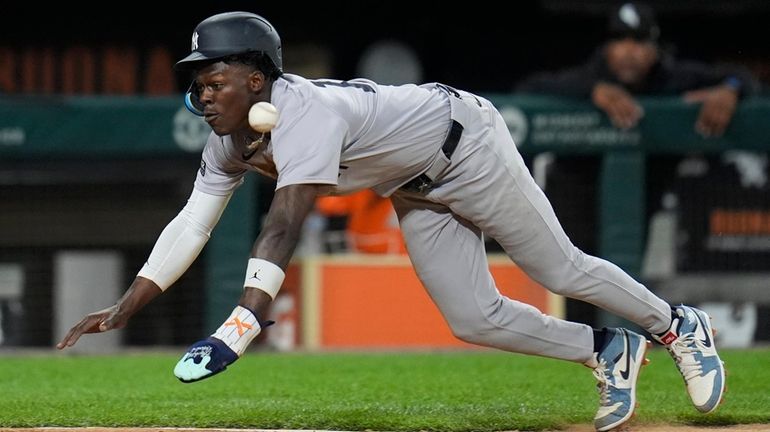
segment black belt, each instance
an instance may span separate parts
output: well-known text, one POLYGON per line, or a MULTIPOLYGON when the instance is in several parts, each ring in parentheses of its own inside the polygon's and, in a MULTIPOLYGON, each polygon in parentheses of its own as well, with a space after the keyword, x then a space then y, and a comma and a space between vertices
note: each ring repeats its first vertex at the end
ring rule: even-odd
MULTIPOLYGON (((458 144, 464 128, 459 122, 452 120, 452 124, 449 132, 442 146, 442 151, 447 158, 450 159, 458 144)), ((432 188, 433 182, 424 172, 399 188, 411 192, 422 193, 428 191, 432 188)))

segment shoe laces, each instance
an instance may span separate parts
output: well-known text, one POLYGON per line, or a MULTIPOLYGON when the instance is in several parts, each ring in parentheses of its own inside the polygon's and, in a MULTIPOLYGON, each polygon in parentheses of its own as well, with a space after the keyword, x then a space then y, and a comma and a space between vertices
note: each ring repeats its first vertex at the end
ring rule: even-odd
POLYGON ((600 405, 605 406, 610 404, 610 387, 614 387, 609 378, 610 373, 605 360, 601 359, 598 366, 593 370, 593 374, 598 382, 596 387, 600 395, 600 405))
POLYGON ((687 333, 680 336, 667 347, 674 358, 685 380, 689 380, 700 375, 702 371, 702 367, 701 362, 697 360, 693 354, 706 349, 701 340, 696 337, 694 333, 687 333))

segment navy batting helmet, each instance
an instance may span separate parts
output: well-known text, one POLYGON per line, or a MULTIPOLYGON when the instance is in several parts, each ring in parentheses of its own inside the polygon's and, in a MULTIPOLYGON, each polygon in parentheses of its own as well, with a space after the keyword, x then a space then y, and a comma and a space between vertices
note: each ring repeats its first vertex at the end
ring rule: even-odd
MULTIPOLYGON (((234 56, 251 53, 262 53, 268 61, 270 70, 262 70, 267 75, 273 77, 282 75, 282 61, 280 37, 275 29, 264 17, 248 12, 227 12, 214 15, 200 22, 196 27, 192 36, 191 53, 173 66, 177 70, 193 70, 204 64, 234 56)), ((202 108, 192 85, 185 97, 185 103, 188 109, 198 115, 202 115, 202 108)))
POLYGON ((281 43, 279 35, 273 26, 264 18, 256 14, 245 12, 228 12, 211 16, 198 24, 192 35, 191 53, 175 64, 175 68, 179 70, 194 69, 198 63, 224 58, 230 56, 253 52, 262 52, 271 60, 276 69, 280 72, 282 68, 281 43))

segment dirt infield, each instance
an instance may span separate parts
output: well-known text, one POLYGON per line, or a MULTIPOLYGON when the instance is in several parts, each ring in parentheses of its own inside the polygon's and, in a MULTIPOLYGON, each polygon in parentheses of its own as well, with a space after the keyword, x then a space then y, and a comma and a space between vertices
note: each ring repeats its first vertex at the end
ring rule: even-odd
MULTIPOLYGON (((166 428, 162 427, 152 428, 109 428, 101 427, 67 428, 0 428, 0 432, 344 432, 342 431, 299 430, 251 429, 206 429, 184 428, 166 428)), ((742 425, 711 427, 704 427, 673 425, 632 425, 621 430, 629 432, 694 432, 698 431, 717 432, 770 432, 770 424, 748 424, 742 425)), ((565 432, 593 432, 594 428, 589 425, 575 425, 558 431, 565 432)), ((522 431, 506 431, 510 432, 524 432, 522 431)))

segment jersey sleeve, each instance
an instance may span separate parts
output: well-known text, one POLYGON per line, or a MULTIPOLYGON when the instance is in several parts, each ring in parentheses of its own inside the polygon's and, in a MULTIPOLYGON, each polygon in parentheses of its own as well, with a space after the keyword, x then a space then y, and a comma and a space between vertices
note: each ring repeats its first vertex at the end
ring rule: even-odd
POLYGON ((228 160, 227 153, 221 138, 212 132, 202 153, 201 164, 194 185, 197 190, 208 194, 222 196, 229 195, 243 183, 246 170, 232 165, 228 160))
POLYGON ((348 133, 347 123, 336 113, 322 104, 311 102, 288 127, 272 136, 273 155, 278 175, 276 189, 295 184, 307 184, 311 183, 336 185, 340 167, 340 160, 343 142, 348 133))

